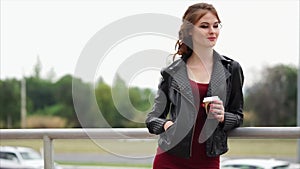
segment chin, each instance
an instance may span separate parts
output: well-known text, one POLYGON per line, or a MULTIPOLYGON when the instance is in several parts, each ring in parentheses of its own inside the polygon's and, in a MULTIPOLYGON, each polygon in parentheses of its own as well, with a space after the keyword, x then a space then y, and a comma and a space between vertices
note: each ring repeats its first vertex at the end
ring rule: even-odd
POLYGON ((208 44, 207 47, 210 48, 214 47, 216 44, 217 43, 210 43, 212 44, 208 44))

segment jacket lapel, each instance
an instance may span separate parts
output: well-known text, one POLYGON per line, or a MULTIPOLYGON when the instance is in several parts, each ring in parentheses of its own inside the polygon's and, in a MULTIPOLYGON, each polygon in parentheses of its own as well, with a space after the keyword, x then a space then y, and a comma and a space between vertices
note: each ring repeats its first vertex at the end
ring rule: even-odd
MULTIPOLYGON (((214 51, 213 58, 213 69, 208 89, 207 96, 218 96, 223 102, 223 106, 225 106, 227 93, 227 80, 231 75, 231 74, 225 67, 222 62, 222 61, 226 61, 226 59, 218 54, 218 53, 214 51)), ((213 118, 208 116, 203 127, 199 137, 199 143, 202 143, 206 141, 213 133, 217 127, 219 123, 216 119, 213 118)))
POLYGON ((186 65, 184 61, 180 59, 176 64, 176 65, 169 67, 168 72, 173 78, 173 80, 171 83, 171 87, 172 87, 180 92, 182 96, 184 96, 188 101, 194 105, 194 100, 192 91, 190 83, 188 78, 187 73, 186 65))
MULTIPOLYGON (((209 85, 208 89, 207 96, 218 96, 222 100, 224 104, 226 103, 227 85, 226 81, 231 75, 231 74, 225 67, 222 62, 223 61, 227 61, 224 57, 220 55, 215 51, 214 50, 213 57, 213 68, 209 85)), ((188 78, 186 64, 182 59, 181 59, 176 62, 173 63, 175 64, 170 65, 166 71, 169 75, 173 77, 173 81, 171 83, 171 87, 178 90, 184 96, 192 103, 194 103, 194 99, 190 83, 188 78)))
POLYGON ((219 96, 219 98, 223 101, 224 105, 226 103, 227 85, 226 81, 231 75, 231 74, 224 66, 222 62, 222 60, 226 60, 225 58, 220 55, 215 51, 214 50, 213 56, 213 60, 214 60, 212 73, 210 81, 207 95, 210 96, 219 96))

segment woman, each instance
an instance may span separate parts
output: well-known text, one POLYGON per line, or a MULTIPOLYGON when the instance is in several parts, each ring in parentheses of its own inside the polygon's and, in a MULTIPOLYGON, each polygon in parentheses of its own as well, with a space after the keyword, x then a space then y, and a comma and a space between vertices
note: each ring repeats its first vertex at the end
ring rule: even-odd
POLYGON ((162 77, 154 103, 152 111, 147 115, 146 124, 150 133, 160 135, 158 143, 157 153, 154 160, 153 167, 155 169, 219 169, 219 156, 228 151, 227 140, 227 132, 241 125, 243 120, 243 97, 242 88, 244 79, 242 70, 239 63, 227 57, 219 55, 213 48, 215 45, 219 34, 221 23, 216 10, 212 5, 204 3, 199 3, 193 5, 188 8, 183 17, 183 23, 180 27, 177 54, 182 56, 166 68, 161 71, 162 77), (203 103, 204 97, 217 96, 219 99, 212 101, 206 112, 203 103))

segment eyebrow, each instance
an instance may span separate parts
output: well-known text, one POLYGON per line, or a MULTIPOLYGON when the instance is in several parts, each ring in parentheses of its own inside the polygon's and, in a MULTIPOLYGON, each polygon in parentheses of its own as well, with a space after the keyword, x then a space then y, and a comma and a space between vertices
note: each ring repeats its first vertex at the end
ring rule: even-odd
MULTIPOLYGON (((202 22, 199 24, 211 24, 207 22, 206 22, 202 22)), ((216 22, 212 23, 214 24, 219 23, 217 20, 216 22)))

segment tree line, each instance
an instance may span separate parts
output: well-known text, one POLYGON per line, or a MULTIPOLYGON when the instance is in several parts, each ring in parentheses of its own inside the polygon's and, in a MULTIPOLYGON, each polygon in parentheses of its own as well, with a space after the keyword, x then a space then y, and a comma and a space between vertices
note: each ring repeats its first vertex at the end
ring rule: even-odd
MULTIPOLYGON (((70 75, 65 75, 56 82, 53 82, 35 77, 25 77, 27 98, 26 99, 27 119, 27 127, 82 127, 78 114, 75 112, 81 110, 75 110, 72 92, 72 83, 76 83, 80 88, 82 101, 80 101, 79 106, 83 108, 82 112, 84 113, 83 117, 86 123, 84 127, 145 127, 142 122, 147 110, 151 107, 151 103, 149 101, 149 97, 153 98, 154 92, 150 89, 143 89, 136 87, 127 88, 121 79, 114 86, 110 86, 101 79, 97 83, 93 91, 89 90, 94 87, 92 84, 83 82, 83 81, 70 75), (123 111, 129 113, 125 116, 120 114, 112 97, 112 91, 124 86, 121 92, 128 91, 131 105, 120 105, 123 111), (97 106, 96 108, 92 103, 92 99, 96 98, 97 106), (99 120, 97 117, 100 112, 103 118, 99 120), (103 119, 107 121, 107 125, 101 123, 103 119)), ((0 128, 19 128, 21 117, 20 112, 21 102, 20 95, 21 81, 16 79, 0 80, 0 128)))
MULTIPOLYGON (((25 77, 26 83, 26 103, 27 117, 26 119, 28 128, 70 127, 145 127, 144 120, 146 115, 151 109, 156 92, 151 89, 135 87, 128 87, 120 77, 117 77, 113 85, 109 85, 101 78, 93 85, 71 75, 66 75, 54 82, 49 79, 40 78, 40 67, 36 64, 33 76, 25 77), (73 83, 76 83, 80 92, 78 96, 79 100, 78 109, 74 108, 74 101, 72 90, 73 83), (96 98, 96 104, 93 104, 93 99, 96 98)), ((261 75, 251 86, 244 89, 245 106, 244 107, 244 126, 296 126, 297 106, 297 67, 289 65, 274 65, 276 66, 263 68, 261 75)), ((0 128, 20 128, 21 124, 20 108, 21 106, 21 80, 15 79, 0 80, 0 128)))

